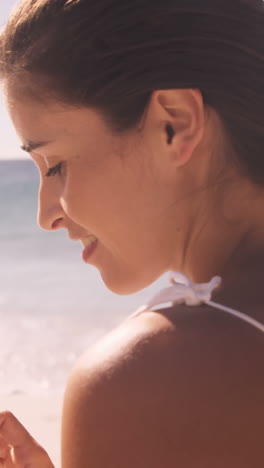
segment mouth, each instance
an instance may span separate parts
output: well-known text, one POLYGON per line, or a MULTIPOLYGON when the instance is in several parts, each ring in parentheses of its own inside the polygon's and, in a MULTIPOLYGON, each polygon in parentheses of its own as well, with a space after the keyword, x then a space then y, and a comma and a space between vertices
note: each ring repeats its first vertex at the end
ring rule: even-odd
POLYGON ((90 235, 84 238, 80 239, 82 246, 85 248, 91 245, 96 243, 98 240, 94 235, 90 235))
POLYGON ((84 248, 82 255, 83 260, 87 263, 88 259, 89 259, 96 248, 98 244, 98 240, 95 236, 91 235, 86 238, 80 240, 84 248))

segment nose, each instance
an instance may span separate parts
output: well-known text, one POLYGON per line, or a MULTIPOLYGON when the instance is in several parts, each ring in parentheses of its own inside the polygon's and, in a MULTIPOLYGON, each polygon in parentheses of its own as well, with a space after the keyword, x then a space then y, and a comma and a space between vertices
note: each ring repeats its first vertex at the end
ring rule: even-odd
POLYGON ((51 231, 59 229, 65 227, 65 220, 66 216, 61 204, 60 199, 60 192, 56 187, 52 187, 52 184, 47 183, 43 181, 40 184, 38 202, 38 223, 41 228, 45 230, 51 231))

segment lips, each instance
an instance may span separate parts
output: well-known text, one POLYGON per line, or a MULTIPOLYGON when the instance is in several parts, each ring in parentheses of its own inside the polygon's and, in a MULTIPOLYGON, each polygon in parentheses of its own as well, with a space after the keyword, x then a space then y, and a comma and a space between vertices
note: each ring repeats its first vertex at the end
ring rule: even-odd
POLYGON ((92 239, 90 236, 89 241, 87 238, 85 247, 82 253, 82 257, 85 262, 87 262, 89 258, 90 258, 97 246, 98 242, 97 238, 94 237, 94 235, 92 239))
POLYGON ((68 235, 69 238, 74 241, 81 241, 82 245, 84 249, 82 253, 83 260, 86 262, 96 248, 98 241, 97 237, 91 234, 85 236, 78 236, 72 232, 73 233, 69 232, 68 235))
POLYGON ((85 248, 90 246, 91 244, 95 244, 97 242, 97 238, 93 235, 90 235, 85 238, 81 240, 83 245, 85 248))

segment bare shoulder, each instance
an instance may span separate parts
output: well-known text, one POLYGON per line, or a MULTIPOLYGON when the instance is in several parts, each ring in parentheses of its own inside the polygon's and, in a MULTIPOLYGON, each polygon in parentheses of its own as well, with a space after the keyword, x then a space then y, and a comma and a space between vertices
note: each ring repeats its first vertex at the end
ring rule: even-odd
MULTIPOLYGON (((161 368, 165 377, 167 372, 165 368, 168 364, 162 355, 174 339, 174 326, 165 318, 159 318, 152 313, 126 321, 98 342, 81 357, 71 374, 65 395, 62 440, 63 468, 83 467, 104 468, 130 467, 145 468, 149 466, 153 468, 163 466, 164 454, 160 452, 158 461, 153 445, 159 444, 160 437, 165 428, 163 423, 158 422, 160 405, 166 405, 166 396, 163 392, 167 385, 160 373, 161 368)), ((168 441, 169 446, 173 441, 168 441)))
MULTIPOLYGON (((238 435, 243 433, 244 443, 252 444, 250 427, 257 426, 263 432, 261 417, 249 407, 245 409, 242 386, 249 374, 234 372, 233 367, 228 364, 231 338, 232 334, 220 320, 217 333, 212 321, 206 319, 206 314, 198 317, 191 311, 178 309, 177 319, 169 313, 146 313, 141 316, 126 321, 85 353, 77 364, 69 380, 65 396, 63 423, 63 468, 84 467, 103 468, 134 467, 141 468, 204 467, 250 467, 241 447, 242 439, 238 435), (221 447, 227 442, 228 450, 221 452, 221 447), (214 455, 220 451, 222 456, 216 460, 214 455), (244 407, 241 415, 242 403, 244 407)), ((239 352, 235 350, 231 356, 234 361, 237 357, 240 367, 239 352)), ((256 438, 252 449, 257 453, 256 438)))

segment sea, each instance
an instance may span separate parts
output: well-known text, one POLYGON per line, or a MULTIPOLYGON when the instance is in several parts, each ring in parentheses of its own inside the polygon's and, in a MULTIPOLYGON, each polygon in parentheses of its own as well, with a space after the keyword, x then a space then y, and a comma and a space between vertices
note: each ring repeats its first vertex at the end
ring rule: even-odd
POLYGON ((139 306, 143 304, 159 289, 167 285, 167 275, 164 275, 149 287, 135 294, 124 296, 119 296, 107 290, 97 270, 81 261, 81 244, 69 241, 64 230, 51 233, 43 231, 38 227, 36 221, 38 182, 38 172, 31 160, 0 160, 0 394, 38 394, 63 391, 70 371, 78 357, 97 340, 120 323, 139 306))

